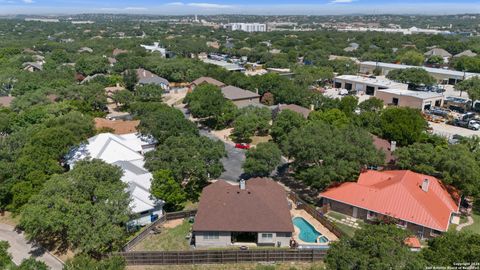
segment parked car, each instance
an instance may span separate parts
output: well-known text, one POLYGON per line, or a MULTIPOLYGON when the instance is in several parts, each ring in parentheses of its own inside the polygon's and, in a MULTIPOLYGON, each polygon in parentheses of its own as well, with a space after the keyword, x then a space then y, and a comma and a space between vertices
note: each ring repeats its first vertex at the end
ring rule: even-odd
POLYGON ((250 149, 250 145, 245 143, 237 143, 236 145, 235 143, 235 148, 242 149, 250 149))

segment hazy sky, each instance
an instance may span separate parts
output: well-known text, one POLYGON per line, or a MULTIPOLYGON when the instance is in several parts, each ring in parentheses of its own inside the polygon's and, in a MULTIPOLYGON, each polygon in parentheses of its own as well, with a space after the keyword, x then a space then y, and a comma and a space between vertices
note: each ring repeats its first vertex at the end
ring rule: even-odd
POLYGON ((43 14, 66 13, 125 13, 170 15, 185 14, 267 14, 302 14, 317 15, 362 13, 375 14, 384 13, 407 14, 444 14, 467 13, 480 13, 480 0, 431 0, 415 1, 409 0, 405 1, 385 0, 269 0, 211 0, 185 1, 181 2, 176 0, 90 0, 0 0, 0 14, 43 14))

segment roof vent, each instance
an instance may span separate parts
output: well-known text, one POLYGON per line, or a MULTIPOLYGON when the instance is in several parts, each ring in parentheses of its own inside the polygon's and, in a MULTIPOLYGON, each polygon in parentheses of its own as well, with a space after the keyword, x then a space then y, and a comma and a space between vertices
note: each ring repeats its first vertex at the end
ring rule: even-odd
POLYGON ((421 187, 424 192, 428 192, 429 186, 429 181, 428 179, 424 179, 422 184, 421 187))
POLYGON ((239 182, 240 191, 241 190, 245 190, 245 180, 243 179, 242 178, 239 182))

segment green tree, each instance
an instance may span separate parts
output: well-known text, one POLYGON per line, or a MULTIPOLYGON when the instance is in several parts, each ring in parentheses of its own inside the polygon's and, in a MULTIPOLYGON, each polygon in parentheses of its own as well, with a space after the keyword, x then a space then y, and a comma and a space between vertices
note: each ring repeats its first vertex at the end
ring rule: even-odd
POLYGON ((123 81, 127 90, 134 91, 135 89, 135 87, 138 81, 137 73, 136 70, 130 69, 131 70, 126 70, 123 74, 123 81))
POLYGON ((156 150, 146 154, 146 160, 145 167, 150 171, 167 170, 171 171, 173 176, 177 182, 185 186, 189 198, 193 199, 197 198, 202 188, 206 185, 208 180, 216 178, 220 176, 224 169, 220 159, 226 156, 224 144, 220 141, 214 141, 206 137, 200 136, 171 136, 162 144, 158 146, 156 150))
POLYGON ((288 134, 293 130, 302 126, 306 121, 302 115, 296 112, 289 110, 282 110, 276 117, 273 122, 272 128, 270 133, 273 139, 276 143, 281 144, 286 139, 288 134))
POLYGON ((300 128, 292 131, 289 135, 283 146, 287 155, 294 159, 294 168, 296 168, 296 177, 315 188, 323 188, 333 181, 349 181, 357 178, 360 171, 365 165, 379 165, 383 163, 384 159, 383 154, 374 147, 371 136, 364 130, 351 126, 341 129, 321 121, 312 121, 300 128), (314 171, 320 176, 313 178, 306 178, 301 176, 312 176, 314 171))
POLYGON ((404 53, 397 58, 398 61, 404 64, 409 65, 421 66, 424 62, 425 60, 424 56, 421 53, 411 50, 404 53))
POLYGON ((6 241, 0 241, 0 268, 6 270, 47 270, 49 269, 45 263, 38 261, 33 258, 24 259, 19 266, 15 266, 15 265, 12 260, 12 256, 8 253, 8 249, 10 246, 8 242, 6 241))
POLYGON ((384 106, 383 100, 373 97, 364 101, 359 104, 359 107, 362 112, 378 112, 382 110, 384 106))
POLYGON ((480 235, 478 234, 463 232, 448 232, 439 237, 433 238, 428 241, 428 248, 423 248, 421 254, 432 266, 456 267, 458 263, 475 263, 480 261, 480 235))
POLYGON ((76 164, 73 170, 63 175, 56 175, 46 182, 41 192, 32 197, 22 212, 20 225, 25 231, 28 238, 34 240, 48 248, 63 250, 70 248, 78 252, 85 253, 97 258, 108 252, 118 249, 126 238, 124 224, 129 220, 130 212, 130 195, 124 190, 128 187, 120 179, 122 175, 121 169, 115 166, 109 165, 99 160, 81 161, 76 164))
POLYGON ((444 62, 444 60, 442 56, 438 55, 433 55, 427 59, 427 63, 434 65, 442 65, 444 62))
POLYGON ((331 109, 324 111, 315 111, 309 114, 309 120, 314 121, 324 121, 324 122, 339 128, 343 128, 349 125, 350 123, 350 119, 344 112, 340 110, 335 108, 336 109, 331 109))
POLYGON ((427 127, 427 123, 423 118, 419 110, 405 107, 406 108, 402 108, 389 108, 383 111, 380 117, 380 126, 382 131, 383 137, 391 141, 396 141, 400 145, 408 145, 420 140, 427 127))
POLYGON ((281 158, 281 151, 275 143, 271 142, 264 143, 260 143, 254 148, 249 149, 246 154, 246 159, 243 168, 246 174, 253 177, 268 177, 275 168, 280 164, 281 158))
POLYGON ((436 81, 425 69, 421 68, 408 68, 404 69, 399 69, 390 71, 387 75, 387 78, 395 81, 408 84, 413 87, 416 87, 420 85, 433 85, 436 81))
POLYGON ((399 168, 412 170, 418 172, 430 175, 438 176, 444 183, 452 185, 459 189, 464 195, 475 195, 480 194, 480 165, 478 162, 478 153, 470 149, 467 144, 460 144, 444 146, 433 146, 432 144, 416 143, 406 147, 402 147, 395 151, 395 155, 397 159, 396 163, 399 168))
POLYGON ((367 225, 366 227, 356 231, 353 238, 342 238, 339 242, 333 243, 328 251, 325 261, 328 269, 335 269, 339 270, 348 269, 422 269, 426 266, 426 262, 416 253, 410 251, 408 247, 404 244, 404 240, 409 236, 408 232, 398 228, 394 225, 367 225))
POLYGON ((270 110, 266 108, 261 108, 249 106, 240 110, 239 115, 235 120, 233 124, 233 130, 232 135, 236 141, 241 142, 246 142, 250 141, 250 138, 256 134, 263 135, 267 134, 270 126, 271 114, 270 110))
POLYGON ((122 90, 113 94, 112 99, 117 105, 123 105, 123 107, 127 107, 128 108, 130 104, 134 101, 134 95, 131 91, 127 90, 122 90))
POLYGON ((456 84, 454 89, 457 91, 463 92, 467 92, 470 99, 474 100, 480 100, 480 77, 476 76, 469 79, 463 81, 457 84, 456 84))
MULTIPOLYGON (((158 140, 159 143, 163 143, 167 139, 172 136, 193 135, 198 135, 198 130, 194 123, 186 119, 180 110, 170 107, 165 104, 156 104, 154 105, 150 104, 153 108, 147 111, 139 113, 138 115, 141 121, 139 127, 143 134, 151 135, 158 140)), ((146 104, 144 103, 139 103, 139 105, 146 104)))
POLYGON ((159 170, 154 173, 151 188, 151 193, 157 198, 159 198, 165 201, 164 209, 167 211, 178 211, 182 209, 187 199, 187 197, 180 184, 173 177, 171 171, 167 170, 159 170))
POLYGON ((162 100, 162 95, 164 91, 160 86, 152 84, 148 84, 146 85, 137 86, 134 93, 135 99, 141 102, 161 102, 162 100))
POLYGON ((124 270, 126 267, 126 262, 122 257, 114 256, 100 260, 96 260, 84 255, 78 255, 73 258, 67 261, 64 267, 64 270, 84 270, 88 269, 97 270, 124 270))
POLYGON ((13 266, 12 257, 8 252, 8 248, 10 247, 9 243, 6 241, 0 241, 0 268, 3 269, 12 269, 13 266))

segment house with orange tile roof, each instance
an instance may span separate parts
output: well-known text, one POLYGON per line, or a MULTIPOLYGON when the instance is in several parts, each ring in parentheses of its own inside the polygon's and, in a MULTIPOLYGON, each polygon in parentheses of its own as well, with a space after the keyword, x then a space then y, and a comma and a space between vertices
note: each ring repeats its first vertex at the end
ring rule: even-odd
POLYGON ((360 174, 357 182, 346 182, 334 187, 329 188, 320 194, 323 205, 327 209, 345 214, 349 216, 371 222, 385 218, 393 218, 399 227, 411 230, 418 238, 431 238, 447 231, 452 221, 458 220, 460 199, 457 193, 446 186, 435 177, 417 173, 407 170, 377 171, 369 170, 360 174))

